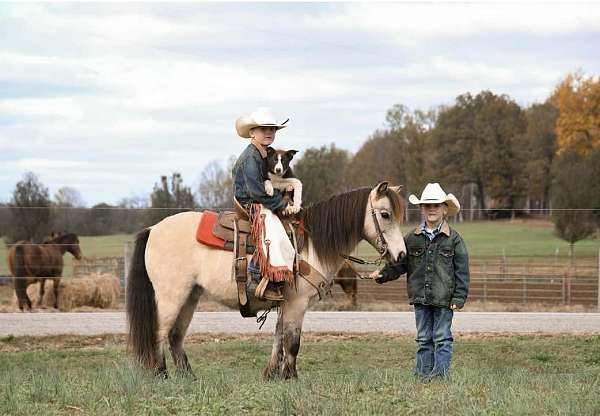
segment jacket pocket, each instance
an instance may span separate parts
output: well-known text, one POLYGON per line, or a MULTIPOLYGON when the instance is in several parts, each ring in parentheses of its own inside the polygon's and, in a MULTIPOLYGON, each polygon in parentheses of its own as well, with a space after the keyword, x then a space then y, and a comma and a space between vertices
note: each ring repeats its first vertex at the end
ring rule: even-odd
POLYGON ((450 248, 440 248, 439 251, 440 258, 444 261, 450 262, 453 260, 454 254, 454 250, 450 248))
POLYGON ((414 273, 418 267, 423 261, 423 255, 426 248, 417 246, 418 247, 408 247, 408 251, 409 273, 414 273))
POLYGON ((440 247, 438 254, 438 263, 441 268, 442 277, 446 284, 452 289, 454 282, 454 263, 453 265, 454 257, 454 252, 453 248, 440 247))

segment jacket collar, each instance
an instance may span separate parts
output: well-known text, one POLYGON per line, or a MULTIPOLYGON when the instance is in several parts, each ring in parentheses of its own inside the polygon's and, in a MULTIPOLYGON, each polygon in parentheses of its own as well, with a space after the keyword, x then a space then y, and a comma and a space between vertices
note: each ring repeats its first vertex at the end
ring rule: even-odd
MULTIPOLYGON (((442 233, 449 237, 450 235, 450 228, 446 220, 443 220, 442 227, 441 225, 440 232, 442 233)), ((419 235, 423 233, 423 232, 420 226, 416 228, 414 232, 415 235, 419 235)))
POLYGON ((266 146, 264 146, 259 143, 253 139, 251 140, 251 144, 255 146, 259 152, 262 158, 264 159, 267 157, 267 153, 266 146))

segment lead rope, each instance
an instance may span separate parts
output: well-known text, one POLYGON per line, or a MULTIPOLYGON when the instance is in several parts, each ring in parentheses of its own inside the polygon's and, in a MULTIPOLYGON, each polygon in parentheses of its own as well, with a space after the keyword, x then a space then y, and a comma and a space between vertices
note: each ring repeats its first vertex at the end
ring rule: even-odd
POLYGON ((266 322, 268 315, 271 311, 272 309, 276 307, 277 306, 272 306, 270 307, 264 311, 262 313, 257 319, 256 321, 259 325, 260 323, 259 329, 260 331, 266 322))

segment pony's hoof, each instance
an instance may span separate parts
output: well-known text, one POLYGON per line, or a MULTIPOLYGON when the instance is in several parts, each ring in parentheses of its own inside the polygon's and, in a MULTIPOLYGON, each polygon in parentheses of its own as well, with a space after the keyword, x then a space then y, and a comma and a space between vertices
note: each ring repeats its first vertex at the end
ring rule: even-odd
POLYGON ((266 381, 271 381, 276 379, 281 378, 281 376, 277 368, 273 368, 269 366, 267 366, 263 371, 263 380, 266 381))
POLYGON ((156 371, 155 370, 154 377, 160 380, 166 380, 169 378, 168 373, 166 369, 160 369, 156 371))
POLYGON ((282 377, 284 380, 297 379, 298 377, 296 369, 284 368, 282 372, 282 377))

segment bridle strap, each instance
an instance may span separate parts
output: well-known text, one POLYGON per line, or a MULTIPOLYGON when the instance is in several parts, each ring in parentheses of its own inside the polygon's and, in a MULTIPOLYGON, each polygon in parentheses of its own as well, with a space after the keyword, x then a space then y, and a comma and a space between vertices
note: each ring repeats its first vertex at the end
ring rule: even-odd
POLYGON ((340 254, 341 257, 352 262, 364 265, 371 264, 379 265, 388 251, 388 246, 380 226, 374 209, 372 203, 371 196, 369 196, 369 205, 370 211, 377 235, 376 245, 379 256, 376 260, 372 261, 365 260, 360 258, 356 257, 350 255, 340 254))
POLYGON ((386 241, 380 226, 374 209, 372 203, 371 196, 369 196, 369 202, 372 219, 377 233, 377 249, 380 254, 381 259, 387 252, 388 248, 387 241, 386 241))

